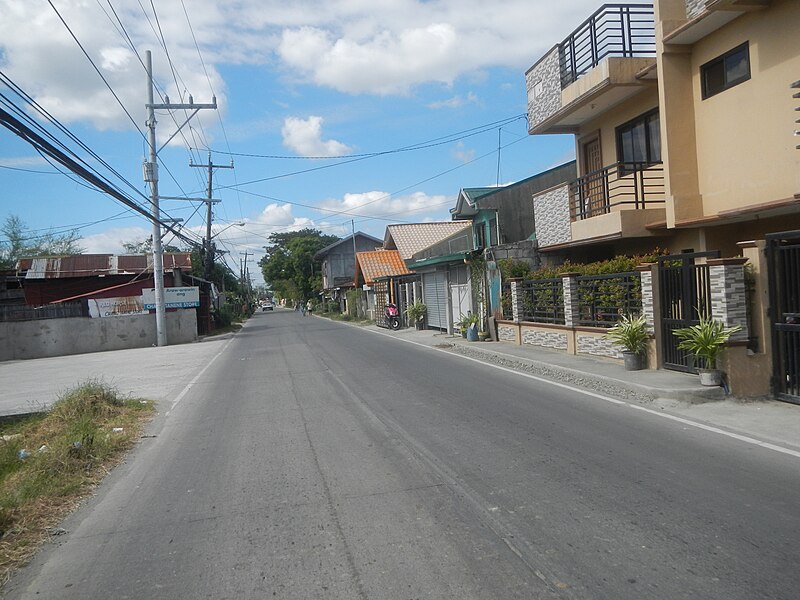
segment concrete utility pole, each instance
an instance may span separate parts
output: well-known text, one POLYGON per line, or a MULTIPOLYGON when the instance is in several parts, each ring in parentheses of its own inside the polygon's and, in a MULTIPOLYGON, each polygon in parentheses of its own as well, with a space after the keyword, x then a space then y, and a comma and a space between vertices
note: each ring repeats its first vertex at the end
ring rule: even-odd
POLYGON ((208 164, 195 164, 191 161, 189 167, 198 167, 207 168, 208 172, 207 201, 206 199, 207 211, 206 236, 204 242, 204 279, 210 281, 213 269, 214 251, 212 243, 212 204, 219 201, 213 200, 213 168, 234 169, 233 161, 230 165, 214 165, 211 158, 211 153, 208 152, 208 164))
POLYGON ((146 55, 146 62, 148 85, 147 105, 148 115, 147 121, 149 154, 148 159, 144 164, 144 180, 150 183, 151 191, 151 214, 153 237, 153 247, 154 281, 156 309, 156 337, 158 346, 167 346, 165 306, 164 297, 164 281, 163 254, 160 223, 161 219, 158 188, 158 176, 157 155, 159 150, 156 146, 156 135, 155 130, 157 122, 155 116, 155 109, 190 109, 194 111, 167 141, 164 146, 177 134, 200 109, 217 109, 216 98, 212 98, 212 104, 194 104, 190 95, 188 104, 171 104, 166 96, 162 104, 154 104, 154 92, 151 51, 147 50, 146 55))

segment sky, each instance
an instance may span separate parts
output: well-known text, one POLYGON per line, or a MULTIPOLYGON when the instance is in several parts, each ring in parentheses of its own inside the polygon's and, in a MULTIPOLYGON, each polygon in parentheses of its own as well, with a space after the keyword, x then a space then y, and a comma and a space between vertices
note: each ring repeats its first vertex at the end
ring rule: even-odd
MULTIPOLYGON (((213 171, 213 239, 236 274, 245 263, 255 284, 263 283, 257 264, 271 233, 311 228, 342 237, 359 230, 383 240, 387 224, 448 220, 460 188, 511 184, 574 158, 572 136, 528 136, 525 72, 603 3, 596 0, 506 0, 496 3, 475 0, 0 0, 0 107, 10 113, 9 103, 21 110, 140 205, 147 206, 148 189, 141 166, 147 155, 145 51, 151 50, 157 103, 180 102, 210 103, 215 96, 218 110, 201 110, 176 134, 190 113, 182 110, 156 112, 159 153, 159 190, 162 197, 205 198, 208 172, 189 164, 235 166, 213 171), (20 92, 44 109, 52 121, 35 111, 20 92)), ((122 243, 143 241, 152 233, 146 218, 41 157, 32 146, 4 127, 0 129, 0 222, 15 214, 34 233, 78 229, 85 252, 122 253, 122 243)), ((188 200, 161 200, 165 218, 181 219, 183 233, 199 242, 205 232, 205 203, 188 200)), ((164 243, 181 245, 167 232, 164 243)))

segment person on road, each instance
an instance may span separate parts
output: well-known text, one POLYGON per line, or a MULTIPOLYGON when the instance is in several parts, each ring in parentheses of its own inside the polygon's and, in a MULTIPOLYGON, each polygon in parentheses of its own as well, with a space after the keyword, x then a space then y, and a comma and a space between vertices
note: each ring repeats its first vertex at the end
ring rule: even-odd
POLYGON ((309 299, 306 305, 306 315, 312 315, 313 309, 313 303, 311 299, 309 299))

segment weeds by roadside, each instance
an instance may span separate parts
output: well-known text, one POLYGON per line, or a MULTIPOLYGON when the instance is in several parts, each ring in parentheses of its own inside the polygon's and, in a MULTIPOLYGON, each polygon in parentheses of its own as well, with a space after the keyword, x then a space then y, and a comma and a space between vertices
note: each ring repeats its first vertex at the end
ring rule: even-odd
POLYGON ((44 541, 58 531, 55 527, 95 486, 136 442, 154 409, 152 402, 121 398, 113 388, 100 382, 90 381, 64 393, 48 412, 29 416, 0 425, 0 551, 0 585, 5 583, 13 570, 26 563, 44 541))

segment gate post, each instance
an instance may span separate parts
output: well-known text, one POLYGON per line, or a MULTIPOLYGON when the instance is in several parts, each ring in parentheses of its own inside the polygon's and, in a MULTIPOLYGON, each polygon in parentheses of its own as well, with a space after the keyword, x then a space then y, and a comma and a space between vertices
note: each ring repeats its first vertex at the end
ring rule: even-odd
POLYGON ((647 331, 652 336, 647 345, 648 365, 654 369, 661 368, 661 354, 660 347, 661 324, 660 320, 661 312, 660 301, 658 291, 658 268, 657 264, 643 264, 634 268, 640 275, 642 302, 642 313, 645 318, 647 331))
POLYGON ((522 321, 521 317, 523 313, 522 298, 522 294, 519 288, 520 288, 522 282, 522 278, 512 278, 510 281, 512 300, 512 317, 514 322, 518 324, 522 321))
POLYGON ((511 289, 512 303, 512 318, 515 325, 515 333, 516 341, 518 345, 522 343, 522 338, 521 321, 524 310, 523 303, 523 295, 521 289, 523 278, 513 278, 509 280, 511 289))
POLYGON ((749 336, 747 317, 747 298, 745 284, 744 264, 749 260, 745 258, 722 258, 720 259, 708 259, 710 287, 711 318, 722 322, 725 327, 740 326, 740 330, 731 336, 730 341, 738 341, 747 340, 749 336))
POLYGON ((561 273, 559 275, 562 279, 563 288, 564 318, 566 327, 574 328, 577 324, 579 320, 579 302, 577 280, 578 273, 573 272, 561 273))

